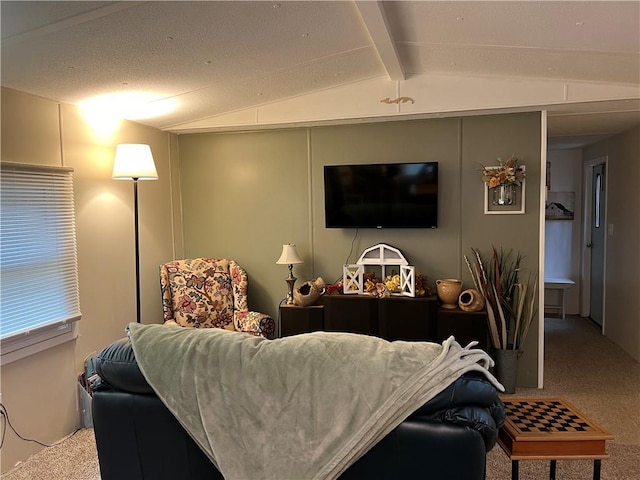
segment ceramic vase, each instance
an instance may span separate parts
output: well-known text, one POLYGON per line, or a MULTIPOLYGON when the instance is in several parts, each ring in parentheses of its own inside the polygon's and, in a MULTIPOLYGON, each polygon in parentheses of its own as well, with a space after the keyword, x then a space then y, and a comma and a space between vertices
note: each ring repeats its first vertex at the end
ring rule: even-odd
POLYGON ((293 293, 294 301, 294 305, 305 307, 311 305, 315 304, 322 294, 324 294, 326 285, 322 277, 317 277, 316 281, 310 281, 306 282, 298 288, 295 289, 293 293))
POLYGON ((458 304, 461 309, 466 312, 476 312, 481 310, 484 308, 485 302, 484 298, 478 290, 474 289, 467 289, 460 294, 458 298, 458 304))
POLYGON ((436 284, 437 294, 442 303, 440 307, 447 309, 454 309, 458 307, 458 298, 462 290, 462 281, 455 279, 440 279, 435 282, 436 284))

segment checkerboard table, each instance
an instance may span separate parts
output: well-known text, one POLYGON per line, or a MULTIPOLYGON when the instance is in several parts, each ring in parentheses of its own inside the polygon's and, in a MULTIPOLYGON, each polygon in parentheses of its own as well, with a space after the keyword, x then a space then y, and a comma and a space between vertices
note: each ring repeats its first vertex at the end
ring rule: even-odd
POLYGON ((613 440, 612 435, 562 398, 524 398, 508 397, 503 399, 506 412, 506 421, 499 433, 498 443, 512 461, 512 480, 518 480, 519 472, 519 460, 537 459, 550 460, 550 479, 555 480, 556 472, 556 461, 564 459, 594 459, 594 480, 600 479, 601 460, 608 458, 605 447, 606 440, 613 440))

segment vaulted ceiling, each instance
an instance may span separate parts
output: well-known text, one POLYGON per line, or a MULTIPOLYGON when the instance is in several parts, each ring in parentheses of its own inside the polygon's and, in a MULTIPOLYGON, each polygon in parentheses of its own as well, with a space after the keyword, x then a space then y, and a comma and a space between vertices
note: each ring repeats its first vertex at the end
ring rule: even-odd
POLYGON ((439 105, 425 96, 454 99, 483 84, 478 97, 515 85, 531 91, 530 98, 510 102, 497 96, 473 107, 473 111, 518 111, 533 108, 549 110, 549 136, 566 146, 584 144, 640 124, 640 1, 517 1, 513 2, 457 1, 300 1, 108 2, 0 2, 2 45, 1 85, 62 102, 82 105, 92 101, 104 108, 119 108, 118 115, 171 132, 213 131, 227 124, 239 129, 260 126, 259 115, 280 105, 285 113, 270 126, 296 124, 295 116, 287 118, 296 105, 315 105, 306 121, 360 121, 470 113, 467 108, 450 100, 439 105), (378 111, 384 97, 397 99, 393 115, 378 111), (564 87, 564 98, 543 95, 544 88, 564 87), (413 104, 398 105, 406 91, 413 104), (337 114, 332 102, 348 105, 337 114), (366 99, 378 110, 359 105, 366 99), (322 114, 323 101, 333 107, 322 114), (228 123, 233 118, 252 118, 228 123), (334 92, 348 92, 342 98, 334 92))

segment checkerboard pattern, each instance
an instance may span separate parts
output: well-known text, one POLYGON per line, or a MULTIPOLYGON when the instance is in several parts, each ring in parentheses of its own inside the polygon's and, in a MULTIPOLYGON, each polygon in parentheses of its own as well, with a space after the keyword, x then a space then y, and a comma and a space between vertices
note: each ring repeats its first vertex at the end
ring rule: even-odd
POLYGON ((507 414, 517 429, 521 432, 551 432, 555 433, 564 432, 594 432, 599 431, 578 413, 570 409, 560 401, 556 400, 523 400, 511 401, 505 398, 504 403, 507 414))

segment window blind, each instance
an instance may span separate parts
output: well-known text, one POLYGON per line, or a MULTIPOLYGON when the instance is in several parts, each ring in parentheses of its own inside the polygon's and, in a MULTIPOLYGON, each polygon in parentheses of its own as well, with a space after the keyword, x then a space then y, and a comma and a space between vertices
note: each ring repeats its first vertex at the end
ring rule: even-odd
POLYGON ((54 336, 61 326, 80 319, 73 185, 72 169, 1 163, 0 178, 0 337, 4 346, 6 342, 21 337, 32 336, 42 339, 42 333, 50 330, 54 336))

